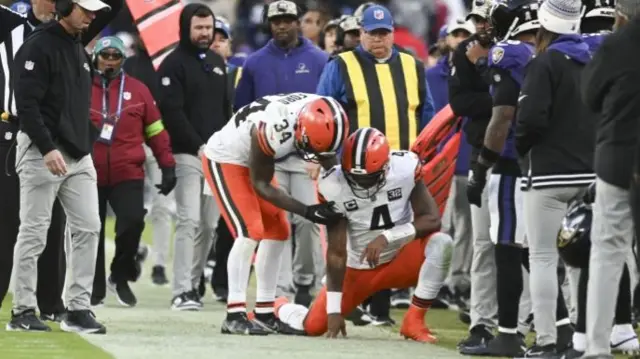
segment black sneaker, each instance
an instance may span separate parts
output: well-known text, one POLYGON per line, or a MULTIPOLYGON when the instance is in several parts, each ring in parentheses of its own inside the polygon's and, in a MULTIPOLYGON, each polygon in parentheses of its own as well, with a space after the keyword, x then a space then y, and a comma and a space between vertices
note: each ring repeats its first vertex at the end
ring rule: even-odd
POLYGON ((470 329, 469 336, 458 343, 458 349, 467 348, 486 347, 487 343, 495 337, 486 325, 479 324, 470 329))
POLYGON ((162 266, 155 266, 152 268, 152 272, 151 276, 153 284, 160 286, 162 286, 168 284, 169 282, 166 276, 165 272, 165 268, 162 266))
POLYGON ((356 307, 353 311, 346 316, 345 319, 350 321, 356 326, 365 326, 371 324, 373 320, 372 315, 369 313, 361 306, 356 307))
POLYGON ((411 303, 411 298, 410 294, 409 289, 401 289, 399 290, 393 290, 391 296, 390 300, 390 304, 392 308, 401 309, 408 309, 411 303))
POLYGON ((246 313, 242 312, 238 313, 228 313, 226 318, 223 322, 221 328, 221 333, 224 334, 247 335, 268 335, 270 332, 257 324, 253 322, 248 319, 246 313))
POLYGON ((201 303, 195 300, 194 299, 190 292, 186 292, 177 296, 172 299, 171 308, 172 310, 185 311, 197 311, 201 309, 201 303))
POLYGON ((304 331, 297 330, 291 327, 287 324, 279 320, 273 313, 267 314, 258 314, 254 313, 254 317, 253 322, 264 329, 270 333, 275 333, 289 335, 307 335, 304 331))
POLYGON ((572 340, 574 332, 573 326, 569 322, 569 324, 562 325, 557 327, 557 331, 556 352, 558 353, 562 353, 569 349, 573 344, 572 340))
POLYGON ((116 295, 118 301, 122 306, 129 307, 134 307, 137 303, 137 299, 135 295, 132 291, 129 285, 128 281, 114 282, 110 276, 107 281, 107 288, 116 295))
POLYGON ((87 310, 80 310, 78 311, 67 311, 66 316, 61 323, 60 327, 62 331, 90 334, 106 334, 107 331, 105 326, 96 321, 94 312, 87 310))
POLYGON ((42 322, 36 315, 34 309, 29 309, 19 314, 15 314, 12 312, 11 316, 11 320, 6 326, 6 331, 19 331, 42 332, 47 332, 51 331, 51 328, 42 322))
POLYGON ((523 336, 516 334, 498 333, 498 335, 488 342, 485 347, 480 346, 476 347, 468 347, 460 348, 460 353, 464 355, 498 356, 499 357, 521 357, 524 355, 526 348, 523 336))
POLYGON ((394 320, 388 316, 373 316, 372 319, 371 325, 379 327, 388 327, 395 326, 396 324, 395 320, 394 320))
POLYGON ((203 302, 202 301, 202 295, 201 297, 197 289, 193 289, 192 291, 187 294, 190 299, 197 303, 200 308, 203 308, 204 306, 203 302))
POLYGON ((227 302, 228 294, 228 289, 223 287, 213 287, 213 296, 215 300, 222 303, 226 303, 227 302))
POLYGON ((559 359, 559 356, 556 351, 556 344, 551 344, 542 346, 535 344, 527 350, 524 355, 525 358, 534 358, 555 359, 559 359))
POLYGON ((297 304, 302 305, 308 308, 310 306, 313 299, 312 295, 310 293, 310 286, 308 285, 296 285, 296 293, 294 299, 294 303, 297 304))
POLYGON ((584 352, 583 351, 579 351, 573 348, 570 348, 564 352, 560 357, 560 359, 577 359, 581 358, 584 354, 584 352))
POLYGON ((40 316, 40 320, 47 322, 45 321, 47 321, 59 323, 65 318, 66 314, 67 313, 55 313, 49 314, 45 313, 41 313, 40 316))

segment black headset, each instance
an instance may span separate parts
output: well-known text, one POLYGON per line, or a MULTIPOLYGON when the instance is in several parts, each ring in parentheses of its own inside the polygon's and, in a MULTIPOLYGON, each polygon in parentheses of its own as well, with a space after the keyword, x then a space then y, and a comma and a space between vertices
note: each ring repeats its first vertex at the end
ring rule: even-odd
POLYGON ((72 0, 56 0, 55 5, 55 9, 60 18, 63 18, 68 16, 72 13, 74 4, 72 0))

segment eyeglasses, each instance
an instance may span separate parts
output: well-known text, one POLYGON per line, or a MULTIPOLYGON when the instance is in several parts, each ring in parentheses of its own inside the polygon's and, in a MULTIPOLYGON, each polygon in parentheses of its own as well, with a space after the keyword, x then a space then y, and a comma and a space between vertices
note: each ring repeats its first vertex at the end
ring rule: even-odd
POLYGON ((102 58, 106 60, 119 60, 123 58, 123 56, 121 53, 117 52, 100 52, 99 55, 102 58))

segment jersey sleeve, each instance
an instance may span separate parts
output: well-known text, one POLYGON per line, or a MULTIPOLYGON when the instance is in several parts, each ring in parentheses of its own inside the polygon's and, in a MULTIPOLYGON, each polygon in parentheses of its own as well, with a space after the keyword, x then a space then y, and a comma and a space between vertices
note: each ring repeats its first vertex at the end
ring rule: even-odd
POLYGON ((403 179, 406 178, 407 183, 410 182, 414 184, 423 180, 423 167, 418 155, 416 153, 409 151, 392 151, 391 156, 392 165, 391 163, 392 170, 402 177, 403 179))
POLYGON ((510 40, 507 42, 500 42, 492 47, 489 54, 489 67, 494 73, 496 69, 508 74, 519 86, 523 83, 525 68, 527 64, 533 56, 533 48, 531 45, 518 41, 510 40))
POLYGON ((279 158, 287 155, 295 150, 293 142, 294 140, 294 122, 288 118, 285 106, 272 106, 278 108, 272 108, 265 111, 264 119, 259 122, 257 130, 258 142, 263 153, 270 157, 279 158))

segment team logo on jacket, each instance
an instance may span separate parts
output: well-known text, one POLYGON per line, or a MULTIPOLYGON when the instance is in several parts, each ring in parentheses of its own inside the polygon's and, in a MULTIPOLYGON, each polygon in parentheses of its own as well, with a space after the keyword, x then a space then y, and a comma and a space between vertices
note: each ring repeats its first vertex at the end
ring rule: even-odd
POLYGON ((132 96, 130 92, 123 92, 123 99, 126 100, 130 100, 132 96))
POLYGON ((83 65, 84 69, 88 72, 92 71, 90 69, 90 68, 89 64, 85 62, 83 65))
POLYGON ((493 63, 496 64, 500 62, 503 59, 504 55, 504 49, 501 47, 497 47, 497 46, 493 48, 491 55, 493 63))
POLYGON ((26 61, 25 64, 25 69, 29 71, 33 70, 34 68, 34 62, 32 61, 26 61))
POLYGON ((295 72, 297 74, 309 73, 310 71, 307 67, 305 63, 299 63, 295 72))
POLYGON ((389 201, 394 201, 399 199, 402 198, 402 192, 401 188, 396 188, 388 191, 387 192, 387 196, 389 201))
POLYGON ((224 75, 224 71, 219 67, 215 67, 212 71, 218 75, 222 75, 220 76, 224 75))
POLYGON ((170 83, 170 78, 168 77, 163 77, 161 80, 161 84, 164 86, 169 86, 171 82, 170 83))
POLYGON ((350 211, 354 211, 358 209, 358 206, 356 200, 351 200, 343 203, 346 210, 347 211, 352 212, 350 211))

